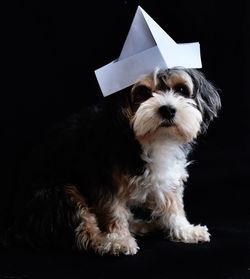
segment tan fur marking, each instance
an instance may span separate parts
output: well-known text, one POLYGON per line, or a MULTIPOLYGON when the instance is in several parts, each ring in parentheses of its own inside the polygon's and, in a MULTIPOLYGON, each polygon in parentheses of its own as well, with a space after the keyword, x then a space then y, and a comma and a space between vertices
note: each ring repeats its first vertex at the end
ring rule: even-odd
POLYGON ((164 202, 158 202, 155 198, 154 196, 150 196, 147 201, 147 206, 152 210, 153 214, 153 215, 158 216, 164 214, 164 215, 179 214, 185 214, 184 211, 182 203, 179 201, 178 200, 175 194, 171 192, 165 192, 164 195, 164 202))
POLYGON ((81 222, 76 229, 75 234, 77 247, 80 249, 86 249, 91 248, 95 250, 98 248, 102 240, 102 238, 100 230, 97 223, 96 216, 92 213, 90 211, 89 207, 88 207, 86 202, 82 195, 80 194, 76 186, 72 185, 70 185, 66 187, 66 192, 70 197, 71 201, 76 205, 77 215, 81 218, 81 222))
POLYGON ((118 190, 117 196, 119 197, 119 201, 122 203, 125 203, 133 190, 129 183, 129 176, 117 169, 115 169, 112 174, 113 180, 114 185, 117 187, 117 192, 118 190))
POLYGON ((182 71, 175 72, 174 71, 171 75, 167 76, 166 84, 171 88, 173 88, 177 85, 181 85, 182 84, 186 85, 189 89, 190 93, 192 93, 193 89, 193 84, 191 79, 189 75, 186 73, 182 71))
POLYGON ((124 232, 124 229, 127 235, 128 231, 128 221, 129 213, 126 207, 125 203, 120 200, 114 199, 116 200, 110 199, 109 201, 105 201, 105 205, 102 201, 101 203, 97 205, 97 213, 101 230, 105 232, 106 233, 116 232, 117 233, 124 232))
MULTIPOLYGON (((189 75, 183 71, 179 70, 178 71, 174 71, 170 74, 168 74, 163 78, 166 85, 170 88, 172 88, 180 84, 185 84, 189 89, 192 94, 193 88, 193 84, 191 79, 189 75)), ((135 86, 143 85, 151 89, 151 91, 157 93, 162 93, 158 90, 162 90, 164 88, 161 88, 160 84, 160 80, 153 74, 150 75, 146 76, 145 75, 144 79, 135 84, 133 88, 137 87, 135 86)))
POLYGON ((149 76, 147 77, 142 81, 137 83, 136 86, 141 85, 143 85, 151 89, 152 92, 156 90, 156 85, 153 79, 153 76, 149 76))

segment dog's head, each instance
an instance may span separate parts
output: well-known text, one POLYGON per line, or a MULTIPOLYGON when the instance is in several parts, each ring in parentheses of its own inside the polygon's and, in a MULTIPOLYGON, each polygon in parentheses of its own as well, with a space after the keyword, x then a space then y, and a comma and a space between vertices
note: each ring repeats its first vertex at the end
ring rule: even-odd
POLYGON ((143 77, 133 86, 129 95, 129 99, 126 105, 123 109, 124 115, 128 118, 130 123, 133 128, 136 138, 140 141, 154 138, 155 137, 167 136, 182 143, 186 143, 195 139, 199 133, 205 132, 211 120, 218 115, 217 113, 221 106, 220 98, 218 93, 214 86, 206 79, 202 73, 197 70, 177 67, 165 70, 157 70, 153 73, 143 77))

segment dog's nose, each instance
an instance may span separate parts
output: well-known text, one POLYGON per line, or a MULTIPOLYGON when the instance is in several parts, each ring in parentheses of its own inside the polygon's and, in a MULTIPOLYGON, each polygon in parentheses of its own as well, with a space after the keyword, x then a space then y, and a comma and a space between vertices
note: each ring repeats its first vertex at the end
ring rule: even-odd
POLYGON ((169 120, 173 118, 175 116, 176 110, 175 108, 169 105, 164 105, 160 107, 159 110, 159 114, 160 114, 162 118, 169 120))

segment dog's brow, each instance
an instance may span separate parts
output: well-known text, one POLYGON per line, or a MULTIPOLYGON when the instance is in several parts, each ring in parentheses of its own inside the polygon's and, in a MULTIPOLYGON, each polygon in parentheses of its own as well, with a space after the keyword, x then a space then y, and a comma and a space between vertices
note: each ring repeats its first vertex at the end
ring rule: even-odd
POLYGON ((189 90, 191 93, 193 90, 193 85, 192 80, 190 76, 184 72, 182 73, 177 73, 169 76, 168 80, 167 81, 168 85, 172 88, 178 85, 185 85, 189 90))
POLYGON ((167 91, 165 90, 170 90, 170 87, 167 83, 166 76, 162 76, 162 75, 158 77, 158 84, 157 82, 156 89, 158 90, 162 90, 167 91))

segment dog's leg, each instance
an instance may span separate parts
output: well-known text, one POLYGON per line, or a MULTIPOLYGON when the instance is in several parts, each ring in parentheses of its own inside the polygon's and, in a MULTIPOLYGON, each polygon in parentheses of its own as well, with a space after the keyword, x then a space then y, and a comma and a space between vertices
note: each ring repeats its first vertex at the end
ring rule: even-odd
POLYGON ((76 218, 80 220, 78 225, 75 231, 75 236, 77 248, 81 250, 86 249, 84 250, 90 249, 98 252, 100 246, 104 239, 98 226, 97 220, 95 215, 90 211, 88 206, 85 200, 74 185, 66 186, 66 193, 75 206, 76 210, 76 218))
POLYGON ((102 254, 107 253, 115 255, 123 254, 127 255, 131 255, 136 254, 139 248, 135 240, 131 234, 129 230, 129 225, 128 221, 130 214, 128 210, 125 205, 116 200, 112 200, 111 202, 105 202, 105 204, 99 205, 98 219, 100 223, 102 230, 106 233, 105 240, 99 248, 99 252, 102 254))
POLYGON ((163 195, 163 192, 161 198, 159 201, 159 197, 155 196, 154 199, 154 207, 153 211, 152 216, 157 218, 159 220, 161 227, 165 230, 169 232, 170 239, 174 241, 179 241, 187 243, 197 243, 200 241, 204 242, 205 241, 210 241, 210 235, 206 226, 196 225, 190 224, 185 215, 183 203, 182 196, 172 192, 165 192, 163 195))
POLYGON ((139 235, 142 236, 150 233, 158 231, 157 230, 157 223, 153 220, 147 220, 130 218, 129 223, 129 229, 131 233, 135 235, 139 235))
POLYGON ((95 209, 95 214, 91 212, 85 201, 84 197, 80 194, 75 186, 67 186, 66 191, 71 200, 75 205, 77 211, 76 214, 80 221, 75 231, 76 244, 79 249, 90 249, 100 254, 105 254, 107 253, 115 255, 123 254, 132 255, 136 253, 138 249, 139 249, 135 240, 131 235, 128 229, 128 221, 129 213, 125 207, 116 202, 105 204, 99 204, 99 209, 95 209), (96 216, 97 213, 98 219, 96 216))
POLYGON ((142 206, 136 209, 132 207, 131 210, 133 214, 131 212, 129 219, 129 228, 130 232, 134 235, 138 235, 142 236, 148 234, 159 232, 160 227, 159 226, 158 222, 157 222, 151 218, 150 219, 151 211, 147 213, 147 208, 146 208, 142 206))

